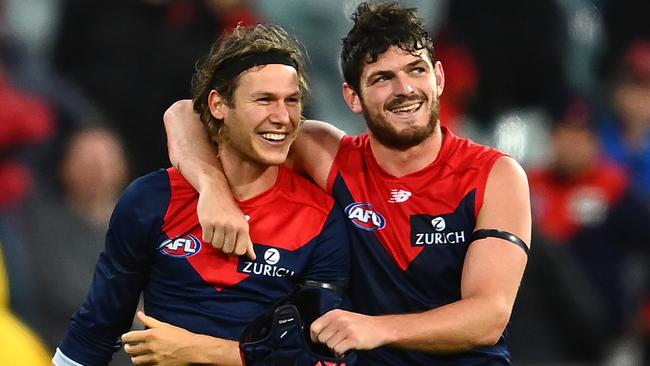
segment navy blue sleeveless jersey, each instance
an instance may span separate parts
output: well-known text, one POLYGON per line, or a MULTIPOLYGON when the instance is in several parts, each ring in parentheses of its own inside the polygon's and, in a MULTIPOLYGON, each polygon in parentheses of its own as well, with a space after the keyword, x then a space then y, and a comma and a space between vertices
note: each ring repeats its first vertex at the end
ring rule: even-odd
POLYGON ((104 365, 108 363, 121 335, 130 328, 141 292, 146 314, 196 333, 237 340, 245 327, 291 290, 296 281, 309 279, 330 282, 347 281, 349 269, 349 254, 348 235, 342 212, 326 194, 314 185, 288 169, 281 167, 276 184, 263 194, 239 203, 244 213, 249 216, 250 232, 257 257, 255 263, 244 257, 227 256, 201 240, 202 234, 196 212, 198 194, 175 169, 160 170, 140 178, 131 184, 116 206, 107 235, 105 249, 98 261, 94 278, 86 301, 72 319, 59 349, 69 358, 84 365, 104 365))
MULTIPOLYGON (((378 164, 373 155, 367 134, 343 138, 329 176, 327 189, 344 210, 352 229, 350 298, 356 311, 371 315, 378 315, 422 312, 460 300, 460 281, 464 259, 482 202, 488 174, 496 159, 504 154, 495 150, 455 136, 443 126, 443 143, 437 159, 420 171, 398 178, 386 173, 378 164)), ((386 347, 359 354, 359 365, 506 365, 511 362, 505 334, 496 346, 459 354, 445 355, 407 351, 386 347)))

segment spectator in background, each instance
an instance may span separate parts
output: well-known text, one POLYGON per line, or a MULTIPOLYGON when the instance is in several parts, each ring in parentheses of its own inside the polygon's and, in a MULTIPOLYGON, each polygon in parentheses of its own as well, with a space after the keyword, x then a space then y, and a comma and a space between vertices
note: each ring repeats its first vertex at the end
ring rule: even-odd
POLYGON ((46 103, 34 96, 28 94, 10 84, 0 61, 0 239, 5 245, 6 270, 11 283, 11 309, 19 316, 29 323, 28 314, 33 313, 34 305, 30 293, 34 286, 29 265, 29 254, 22 245, 21 231, 16 228, 17 211, 34 189, 35 184, 34 173, 26 161, 25 154, 49 140, 54 131, 54 120, 52 110, 46 103))
POLYGON ((64 199, 70 207, 75 209, 76 213, 90 223, 100 227, 104 232, 107 227, 111 213, 122 191, 129 179, 125 153, 120 139, 112 133, 102 128, 96 128, 78 132, 73 136, 69 144, 60 168, 60 176, 63 186, 64 199))
POLYGON ((240 21, 253 24, 257 19, 244 0, 170 0, 164 1, 142 0, 65 0, 63 4, 60 32, 54 48, 54 64, 59 71, 82 89, 86 94, 114 124, 116 130, 124 140, 133 164, 134 173, 138 176, 168 165, 164 134, 159 122, 166 107, 175 100, 189 96, 188 81, 193 73, 196 60, 207 52, 214 39, 224 30, 240 21))
POLYGON ((602 16, 604 27, 604 35, 603 39, 604 47, 600 62, 599 72, 600 76, 605 80, 611 79, 618 70, 611 65, 616 65, 620 58, 635 40, 642 39, 650 39, 650 22, 647 21, 647 14, 650 14, 650 3, 646 0, 590 0, 597 3, 602 11, 602 16))
POLYGON ((0 63, 0 210, 15 206, 27 196, 32 183, 32 175, 28 168, 17 159, 19 153, 27 146, 44 142, 54 133, 54 120, 52 111, 47 104, 33 96, 28 95, 9 84, 0 63))
MULTIPOLYGON (((65 332, 68 320, 84 300, 95 268, 95 262, 102 249, 110 215, 123 189, 130 178, 124 149, 121 140, 113 133, 103 127, 79 130, 68 139, 63 154, 57 165, 59 187, 58 196, 37 196, 30 200, 23 210, 21 228, 25 235, 24 247, 30 254, 30 265, 36 285, 31 300, 38 307, 30 317, 36 331, 41 334, 52 353, 65 332)), ((114 361, 114 365, 130 365, 126 355, 122 352, 118 360, 114 361)))
POLYGON ((487 123, 500 114, 517 107, 534 107, 546 104, 565 84, 562 59, 566 43, 567 23, 556 0, 543 0, 530 2, 514 0, 490 2, 467 0, 448 1, 449 9, 448 25, 450 30, 459 41, 466 45, 475 57, 480 77, 477 94, 471 109, 472 113, 479 121, 487 123))
MULTIPOLYGON (((604 114, 600 121, 601 138, 606 154, 626 168, 631 177, 634 190, 638 192, 648 207, 650 207, 650 28, 646 22, 627 24, 623 29, 615 28, 617 36, 628 38, 639 35, 645 37, 630 41, 621 58, 612 83, 610 99, 610 113, 604 114)), ((645 360, 646 364, 650 363, 650 280, 646 280, 646 285, 648 289, 646 298, 643 324, 645 337, 645 360)), ((612 5, 619 15, 623 13, 630 13, 632 3, 639 5, 636 16, 642 14, 642 9, 649 6, 647 2, 642 5, 632 1, 623 1, 621 5, 626 5, 619 9, 612 5)), ((646 246, 650 246, 650 241, 646 241, 646 246)))
MULTIPOLYGON (((629 269, 633 258, 639 258, 646 252, 650 237, 646 228, 650 220, 650 214, 634 190, 627 172, 602 155, 597 135, 594 131, 592 105, 580 97, 570 97, 563 101, 554 113, 551 134, 552 159, 549 166, 529 173, 533 206, 533 216, 538 235, 561 247, 568 257, 567 262, 587 282, 570 290, 583 292, 590 288, 594 290, 595 299, 605 312, 600 324, 591 324, 592 328, 601 330, 604 339, 594 341, 594 334, 580 335, 566 339, 572 344, 565 344, 564 356, 568 361, 591 362, 598 360, 622 337, 632 331, 632 326, 639 318, 643 291, 637 279, 630 277, 629 269)), ((575 309, 564 309, 563 312, 571 313, 575 309)))
MULTIPOLYGON (((18 123, 13 122, 20 129, 7 125, 0 128, 13 128, 17 131, 43 133, 43 117, 33 118, 44 115, 43 106, 47 106, 47 139, 40 139, 38 146, 31 145, 29 149, 16 149, 16 143, 20 143, 22 138, 15 133, 3 137, 11 140, 13 154, 20 153, 21 160, 32 167, 34 194, 52 194, 46 190, 56 173, 54 167, 58 162, 53 158, 59 155, 57 149, 61 148, 61 141, 69 137, 72 132, 83 126, 88 126, 92 120, 89 116, 101 115, 97 107, 67 81, 49 67, 49 60, 43 57, 47 52, 50 38, 53 38, 57 15, 50 13, 52 8, 58 8, 60 0, 44 2, 38 1, 8 0, 0 0, 0 68, 4 70, 3 83, 20 91, 20 101, 13 95, 7 103, 13 119, 22 118, 18 123), (44 36, 43 25, 49 25, 51 35, 44 36), (29 99, 37 102, 27 106, 25 101, 27 94, 29 99)), ((0 117, 7 118, 7 112, 0 111, 0 117)))
POLYGON ((478 82, 479 78, 477 66, 473 56, 466 47, 459 43, 452 40, 443 38, 436 49, 437 57, 445 64, 445 76, 455 81, 446 85, 445 92, 441 97, 444 102, 441 106, 440 113, 440 119, 442 123, 455 133, 464 136, 478 137, 474 131, 476 122, 469 115, 468 110, 478 89, 478 82))
POLYGON ((631 185, 645 200, 650 206, 650 39, 634 41, 622 56, 619 69, 612 83, 611 94, 607 95, 610 101, 611 111, 602 116, 600 122, 600 136, 605 153, 615 161, 625 167, 632 180, 631 185))

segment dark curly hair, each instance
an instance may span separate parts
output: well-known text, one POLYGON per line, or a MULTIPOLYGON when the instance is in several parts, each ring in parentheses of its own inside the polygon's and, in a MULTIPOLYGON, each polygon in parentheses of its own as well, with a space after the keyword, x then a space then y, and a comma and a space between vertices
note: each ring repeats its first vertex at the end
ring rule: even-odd
POLYGON ((420 18, 416 17, 416 8, 401 8, 397 2, 389 2, 378 4, 371 4, 363 1, 357 8, 351 18, 354 22, 354 26, 343 40, 343 45, 341 55, 341 66, 344 79, 356 92, 360 92, 360 79, 364 64, 376 62, 378 57, 391 46, 397 46, 402 49, 413 54, 423 49, 428 51, 430 59, 434 63, 434 53, 433 40, 425 29, 420 18))
POLYGON ((219 131, 223 124, 223 120, 216 119, 211 113, 208 103, 208 97, 211 90, 216 90, 224 99, 226 104, 230 107, 234 106, 232 96, 238 85, 240 75, 228 78, 219 78, 215 76, 219 71, 229 67, 230 63, 236 62, 251 54, 271 53, 282 54, 289 58, 296 66, 299 80, 299 88, 301 101, 305 100, 309 92, 309 86, 306 73, 306 53, 302 44, 293 37, 280 26, 259 24, 252 26, 238 26, 231 32, 225 34, 218 38, 213 45, 210 52, 200 63, 192 79, 193 108, 198 113, 212 143, 216 144, 219 131))

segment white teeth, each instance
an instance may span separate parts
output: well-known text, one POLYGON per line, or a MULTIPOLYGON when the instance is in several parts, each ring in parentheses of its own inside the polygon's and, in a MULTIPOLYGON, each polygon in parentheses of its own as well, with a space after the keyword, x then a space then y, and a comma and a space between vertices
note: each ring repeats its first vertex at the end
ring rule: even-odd
POLYGON ((418 109, 421 105, 421 103, 416 103, 418 104, 415 104, 398 108, 392 109, 391 112, 396 113, 409 112, 413 112, 418 109))
POLYGON ((264 133, 259 135, 265 139, 273 141, 283 141, 286 137, 286 135, 284 134, 272 133, 264 133))

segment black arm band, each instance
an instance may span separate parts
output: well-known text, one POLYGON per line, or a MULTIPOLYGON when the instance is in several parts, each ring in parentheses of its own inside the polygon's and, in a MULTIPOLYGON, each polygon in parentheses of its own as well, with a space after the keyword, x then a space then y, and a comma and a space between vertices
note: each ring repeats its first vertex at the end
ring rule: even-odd
POLYGON ((320 288, 333 290, 340 294, 344 292, 347 286, 344 282, 326 282, 311 280, 303 280, 300 284, 304 286, 320 288))
POLYGON ((523 249, 528 257, 529 252, 529 248, 524 241, 515 235, 505 231, 493 229, 480 229, 473 232, 471 237, 471 241, 473 241, 485 238, 492 237, 503 239, 508 241, 518 246, 523 249))

